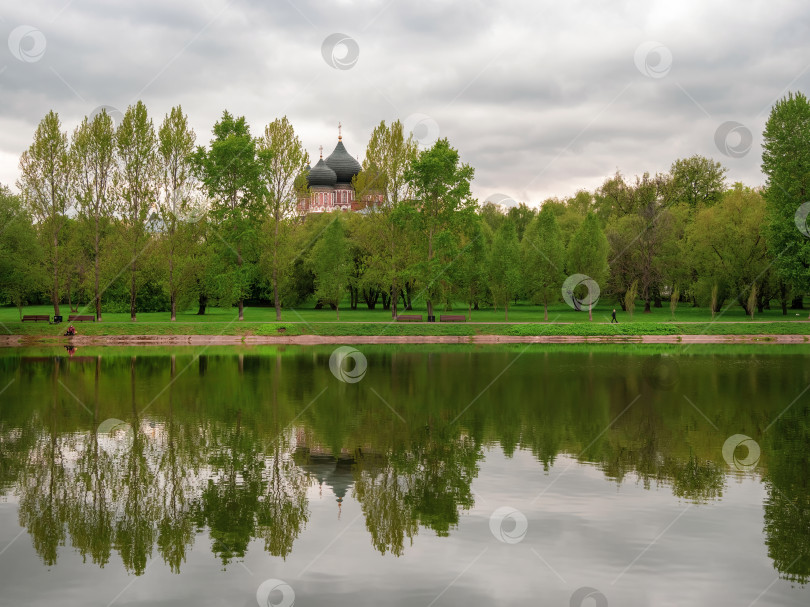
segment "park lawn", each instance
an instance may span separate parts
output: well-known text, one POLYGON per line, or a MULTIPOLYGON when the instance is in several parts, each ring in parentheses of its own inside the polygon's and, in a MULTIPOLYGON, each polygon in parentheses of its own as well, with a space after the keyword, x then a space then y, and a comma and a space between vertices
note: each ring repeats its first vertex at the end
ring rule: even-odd
MULTIPOLYGON (((484 309, 472 312, 473 323, 392 323, 390 313, 380 306, 370 311, 364 304, 356 310, 341 309, 339 323, 332 309, 315 310, 314 305, 282 310, 282 323, 275 322, 275 310, 270 307, 245 307, 245 321, 238 322, 236 309, 208 308, 206 315, 198 316, 195 309, 179 313, 177 322, 171 322, 168 312, 139 312, 137 322, 131 322, 128 313, 105 312, 101 323, 75 323, 80 335, 294 335, 310 334, 327 335, 584 335, 761 334, 810 334, 806 310, 789 310, 788 316, 783 316, 778 307, 756 315, 754 321, 744 315, 740 306, 729 306, 713 320, 708 309, 680 305, 672 322, 669 307, 653 309, 651 313, 636 312, 631 320, 629 314, 617 308, 618 325, 609 323, 612 307, 603 305, 594 307, 593 322, 589 322, 587 312, 576 312, 564 304, 557 304, 549 309, 549 323, 543 323, 543 307, 521 303, 510 308, 509 323, 505 323, 503 310, 484 309)), ((51 325, 41 322, 20 323, 17 308, 0 306, 0 331, 5 334, 22 335, 60 336, 67 325, 51 325)), ((53 314, 52 306, 27 306, 22 314, 53 314)), ((458 306, 451 311, 436 310, 437 317, 444 313, 463 314, 467 311, 458 306)), ((401 313, 427 315, 424 306, 416 306, 414 310, 401 313)), ((68 316, 66 307, 61 314, 68 316)))

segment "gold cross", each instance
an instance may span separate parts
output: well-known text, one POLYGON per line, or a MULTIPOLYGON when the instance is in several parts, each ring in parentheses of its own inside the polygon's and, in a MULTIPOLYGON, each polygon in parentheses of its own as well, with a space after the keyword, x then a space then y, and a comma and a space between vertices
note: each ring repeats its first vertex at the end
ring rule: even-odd
POLYGON ((341 131, 342 126, 340 122, 339 122, 338 126, 339 132, 339 141, 342 140, 342 136, 341 131))
POLYGON ((319 145, 320 157, 322 160, 322 154, 323 148, 322 144, 320 147, 319 145))

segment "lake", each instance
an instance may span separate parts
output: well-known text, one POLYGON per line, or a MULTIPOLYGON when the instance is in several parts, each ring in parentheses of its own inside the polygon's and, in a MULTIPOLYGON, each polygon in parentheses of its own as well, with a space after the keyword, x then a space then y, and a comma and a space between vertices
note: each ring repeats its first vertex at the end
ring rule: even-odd
POLYGON ((728 606, 807 605, 810 600, 810 352, 807 346, 521 345, 500 346, 432 345, 405 346, 116 347, 0 349, 0 605, 388 605, 728 606))

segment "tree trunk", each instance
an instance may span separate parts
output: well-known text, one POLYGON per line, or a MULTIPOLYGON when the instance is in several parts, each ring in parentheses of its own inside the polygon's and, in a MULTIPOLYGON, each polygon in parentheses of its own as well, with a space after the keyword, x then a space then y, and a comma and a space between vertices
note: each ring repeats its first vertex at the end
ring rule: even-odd
POLYGON ((392 288, 391 302, 391 306, 392 318, 395 319, 398 313, 398 306, 399 292, 396 283, 392 288))
POLYGON ((131 279, 130 302, 130 307, 131 321, 136 321, 136 270, 137 264, 136 259, 137 253, 137 249, 135 249, 133 259, 131 266, 131 279))
POLYGON ((273 260, 273 280, 274 302, 276 321, 281 321, 281 308, 278 285, 278 241, 279 221, 277 216, 275 219, 274 243, 273 260))
MULTIPOLYGON (((240 321, 244 320, 244 307, 242 289, 242 285, 240 284, 240 291, 238 303, 238 320, 240 321)), ((237 249, 237 263, 240 270, 243 264, 241 253, 241 245, 237 249)), ((241 283, 241 271, 240 273, 240 281, 241 283)))
POLYGON ((547 322, 548 322, 549 318, 548 317, 548 307, 547 302, 544 302, 544 321, 547 322))
POLYGON ((791 305, 791 309, 798 310, 804 309, 803 304, 803 296, 799 295, 792 300, 791 305))
POLYGON ((52 298, 54 309, 54 315, 60 315, 59 302, 59 291, 58 268, 58 233, 54 230, 53 239, 54 250, 53 259, 54 266, 53 270, 54 278, 54 285, 52 293, 52 298))
POLYGON ((169 269, 169 283, 171 306, 171 321, 176 321, 176 296, 174 284, 173 271, 174 243, 174 230, 172 230, 171 239, 172 237, 172 243, 170 248, 169 269))
POLYGON ((340 320, 339 315, 339 305, 337 305, 336 308, 336 318, 338 322, 340 320))
POLYGON ((592 303, 590 300, 590 296, 589 299, 589 305, 588 309, 589 315, 589 321, 592 321, 592 303))
POLYGON ((101 296, 99 290, 99 277, 100 273, 99 260, 99 221, 98 214, 96 214, 95 221, 94 252, 95 257, 94 280, 94 298, 96 317, 97 321, 102 321, 102 314, 100 302, 101 296))
POLYGON ((651 313, 650 299, 645 299, 645 304, 644 308, 643 313, 651 313))
POLYGON ((505 322, 508 322, 508 314, 509 308, 508 303, 509 299, 508 296, 505 300, 505 322))
POLYGON ((471 304, 468 300, 468 314, 469 320, 471 323, 472 319, 472 313, 471 304))
POLYGON ((204 315, 206 310, 207 304, 207 296, 204 294, 200 294, 198 301, 198 310, 197 315, 204 315))

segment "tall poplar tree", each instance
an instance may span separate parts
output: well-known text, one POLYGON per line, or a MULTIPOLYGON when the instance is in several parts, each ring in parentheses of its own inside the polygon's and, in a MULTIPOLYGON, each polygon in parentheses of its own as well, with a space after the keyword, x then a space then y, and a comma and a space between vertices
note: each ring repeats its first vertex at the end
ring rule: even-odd
POLYGON ((132 321, 136 321, 136 300, 140 267, 139 262, 144 249, 150 243, 146 229, 146 223, 149 217, 149 211, 156 206, 159 192, 159 171, 157 151, 157 140, 153 124, 142 101, 138 101, 135 105, 128 108, 116 132, 116 146, 118 158, 118 169, 116 175, 116 190, 128 252, 132 256, 129 262, 130 280, 130 313, 132 321))
POLYGON ((194 197, 194 181, 191 174, 190 156, 194 150, 196 136, 180 106, 175 106, 166 116, 158 132, 158 149, 160 168, 160 182, 161 188, 160 209, 167 242, 168 284, 172 321, 176 320, 178 298, 180 287, 183 283, 183 274, 188 274, 187 263, 182 265, 181 261, 188 246, 189 218, 197 218, 194 197))
POLYGON ((800 210, 810 199, 810 102, 804 94, 798 92, 789 94, 774 105, 763 134, 762 170, 767 176, 766 188, 763 194, 766 202, 767 241, 778 274, 800 294, 810 292, 810 239, 808 229, 806 208, 804 213, 800 210), (804 221, 804 226, 796 225, 804 221))
POLYGON ((68 212, 72 207, 73 166, 70 158, 67 132, 62 131, 58 115, 51 110, 39 124, 35 133, 33 142, 27 151, 23 152, 20 161, 21 176, 18 183, 24 202, 36 220, 38 230, 47 259, 48 284, 55 315, 59 315, 60 291, 59 273, 60 267, 60 251, 62 247, 62 232, 66 222, 68 212))
POLYGON ((270 237, 270 248, 266 256, 271 272, 271 283, 276 320, 281 320, 281 306, 280 283, 288 271, 292 258, 289 248, 290 239, 284 237, 284 221, 295 215, 299 196, 304 188, 303 174, 309 161, 309 156, 286 116, 281 119, 276 119, 265 128, 264 135, 257 141, 257 158, 259 170, 260 191, 268 218, 270 237))
POLYGON ((89 225, 92 233, 94 272, 93 276, 94 294, 94 307, 97 319, 102 320, 100 281, 101 267, 101 242, 111 215, 111 203, 110 196, 116 159, 115 138, 115 127, 112 119, 103 108, 91 121, 86 116, 74 132, 71 151, 76 172, 76 197, 81 222, 89 225))

